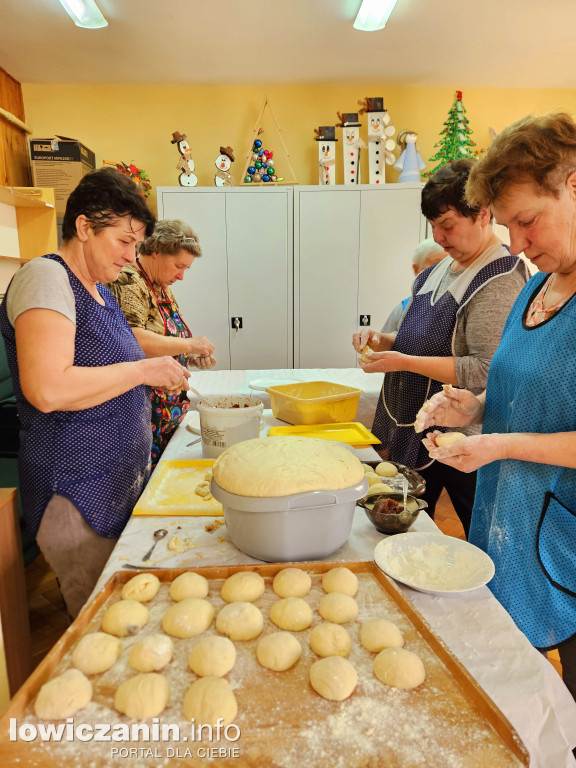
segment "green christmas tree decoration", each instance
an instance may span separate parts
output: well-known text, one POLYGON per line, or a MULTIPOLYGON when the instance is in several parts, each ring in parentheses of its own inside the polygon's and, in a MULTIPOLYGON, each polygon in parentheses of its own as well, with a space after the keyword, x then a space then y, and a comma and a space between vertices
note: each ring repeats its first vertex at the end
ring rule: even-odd
POLYGON ((429 160, 431 164, 438 163, 433 169, 425 173, 424 176, 431 176, 444 165, 464 157, 477 157, 473 149, 477 145, 470 137, 472 133, 469 127, 469 122, 466 116, 466 110, 463 104, 461 91, 456 91, 454 101, 444 124, 444 128, 441 132, 441 140, 434 145, 440 150, 429 160))

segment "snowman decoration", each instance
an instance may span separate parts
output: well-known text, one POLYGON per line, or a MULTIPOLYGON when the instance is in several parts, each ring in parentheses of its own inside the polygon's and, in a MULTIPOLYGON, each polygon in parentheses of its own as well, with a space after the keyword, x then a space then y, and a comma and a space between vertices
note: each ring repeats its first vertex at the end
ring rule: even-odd
POLYGON ((425 164, 417 150, 416 143, 418 136, 416 132, 405 130, 400 133, 398 137, 398 143, 402 151, 400 156, 394 167, 401 171, 398 179, 398 183, 421 182, 421 171, 425 168, 425 164))
POLYGON ((369 184, 376 184, 385 183, 386 179, 385 168, 386 164, 394 165, 396 158, 394 154, 397 142, 392 138, 396 130, 387 111, 383 105, 383 98, 367 98, 358 103, 363 107, 359 110, 359 114, 367 113, 368 123, 369 171, 369 184))
POLYGON ((192 158, 190 146, 186 139, 186 134, 180 134, 179 130, 172 134, 171 144, 176 144, 180 157, 179 161, 175 168, 181 171, 179 178, 179 182, 181 186, 189 187, 196 186, 198 182, 197 176, 193 172, 196 167, 192 158))
POLYGON ((358 113, 337 113, 340 123, 337 125, 343 129, 343 137, 344 185, 355 185, 360 184, 360 150, 366 147, 366 144, 360 139, 359 132, 361 125, 358 121, 358 113))
POLYGON ((221 187, 228 187, 236 184, 234 177, 230 174, 231 163, 235 161, 233 154, 233 150, 230 146, 224 147, 220 146, 220 153, 215 162, 217 170, 214 181, 216 186, 221 187))
POLYGON ((333 185, 337 182, 335 180, 336 144, 337 140, 335 136, 335 126, 321 126, 317 129, 314 129, 316 135, 315 139, 318 143, 319 158, 318 162, 319 170, 319 185, 333 185))

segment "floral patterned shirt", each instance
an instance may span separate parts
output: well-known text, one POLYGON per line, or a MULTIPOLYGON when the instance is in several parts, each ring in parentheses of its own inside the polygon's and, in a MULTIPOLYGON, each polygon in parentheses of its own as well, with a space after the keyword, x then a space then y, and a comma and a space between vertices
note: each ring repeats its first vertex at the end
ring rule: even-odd
POLYGON ((549 307, 544 307, 544 301, 549 288, 552 283, 554 275, 552 273, 546 281, 528 309, 526 317, 526 325, 529 327, 535 327, 556 314, 562 307, 568 299, 564 299, 549 307))

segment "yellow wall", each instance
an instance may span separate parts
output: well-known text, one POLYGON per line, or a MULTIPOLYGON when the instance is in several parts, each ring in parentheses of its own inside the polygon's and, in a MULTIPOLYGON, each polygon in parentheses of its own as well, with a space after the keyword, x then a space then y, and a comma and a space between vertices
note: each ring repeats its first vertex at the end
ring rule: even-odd
MULTIPOLYGON (((258 115, 267 94, 287 146, 298 184, 317 184, 317 145, 314 140, 314 127, 337 123, 336 112, 358 111, 357 101, 367 96, 382 96, 398 132, 409 128, 419 133, 418 149, 426 163, 431 156, 453 100, 455 88, 387 85, 383 82, 336 86, 320 84, 265 86, 59 85, 23 84, 23 91, 27 123, 33 127, 33 137, 45 137, 57 134, 78 138, 96 153, 98 166, 104 160, 130 162, 147 171, 154 186, 178 185, 177 150, 170 142, 174 131, 186 133, 191 146, 200 186, 213 186, 216 159, 221 144, 233 146, 237 158, 231 172, 240 181, 258 115)), ((490 140, 489 127, 497 131, 526 114, 561 109, 576 113, 576 90, 526 90, 469 88, 462 93, 477 149, 488 147, 490 140)), ((270 121, 264 121, 263 146, 274 150, 277 172, 286 178, 291 174, 282 160, 280 143, 270 121)), ((395 182, 398 171, 392 170, 387 179, 395 182)), ((362 176, 367 183, 366 151, 362 176)), ((360 137, 366 139, 365 117, 360 137)), ((155 190, 150 198, 155 207, 155 190)))

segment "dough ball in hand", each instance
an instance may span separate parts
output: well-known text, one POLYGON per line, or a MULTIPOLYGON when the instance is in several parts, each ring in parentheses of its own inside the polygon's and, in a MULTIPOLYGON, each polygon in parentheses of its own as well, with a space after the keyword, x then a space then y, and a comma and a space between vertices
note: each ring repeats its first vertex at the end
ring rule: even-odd
POLYGON ((358 350, 358 354, 360 355, 360 359, 362 363, 367 364, 374 362, 374 360, 370 359, 369 356, 374 353, 373 349, 366 344, 362 349, 358 350))
POLYGON ((445 432, 437 435, 435 439, 435 444, 439 447, 443 447, 452 445, 466 438, 465 434, 458 432, 445 432))

